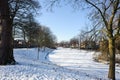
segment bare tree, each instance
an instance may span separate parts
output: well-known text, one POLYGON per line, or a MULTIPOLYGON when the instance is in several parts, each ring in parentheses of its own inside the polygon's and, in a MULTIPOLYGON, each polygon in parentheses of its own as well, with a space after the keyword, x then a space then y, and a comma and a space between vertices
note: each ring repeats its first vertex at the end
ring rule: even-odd
MULTIPOLYGON (((106 34, 108 35, 107 38, 108 36, 109 46, 110 61, 109 72, 108 77, 113 80, 115 80, 115 42, 116 36, 120 35, 119 34, 120 28, 119 26, 116 26, 117 30, 115 32, 114 25, 114 21, 118 20, 117 19, 119 20, 120 18, 119 19, 118 15, 120 16, 120 14, 117 12, 120 12, 119 10, 120 6, 120 0, 104 0, 100 2, 99 0, 99 4, 97 1, 97 3, 95 2, 89 1, 91 0, 86 0, 86 2, 95 8, 99 13, 102 19, 106 29, 106 34)), ((119 23, 120 22, 116 23, 119 24, 119 23)))

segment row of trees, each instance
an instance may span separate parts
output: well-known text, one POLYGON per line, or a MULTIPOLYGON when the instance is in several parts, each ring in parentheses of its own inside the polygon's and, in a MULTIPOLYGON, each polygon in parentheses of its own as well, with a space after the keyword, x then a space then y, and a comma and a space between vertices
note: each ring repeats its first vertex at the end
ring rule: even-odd
POLYGON ((52 34, 51 30, 47 27, 39 24, 34 18, 33 14, 29 13, 31 14, 29 14, 24 18, 22 18, 22 20, 18 22, 15 22, 14 29, 13 28, 14 32, 13 30, 14 37, 19 37, 24 38, 22 39, 30 45, 28 46, 44 47, 42 46, 47 47, 53 48, 54 47, 55 49, 55 45, 56 39, 55 35, 52 34))
POLYGON ((92 27, 86 27, 82 30, 80 30, 80 33, 72 38, 71 37, 70 41, 63 41, 58 44, 64 44, 64 47, 68 47, 77 48, 87 49, 98 50, 99 46, 99 42, 102 41, 102 40, 107 38, 106 35, 103 34, 101 30, 102 29, 98 29, 93 25, 90 26, 92 27), (68 46, 65 46, 66 45, 68 46))

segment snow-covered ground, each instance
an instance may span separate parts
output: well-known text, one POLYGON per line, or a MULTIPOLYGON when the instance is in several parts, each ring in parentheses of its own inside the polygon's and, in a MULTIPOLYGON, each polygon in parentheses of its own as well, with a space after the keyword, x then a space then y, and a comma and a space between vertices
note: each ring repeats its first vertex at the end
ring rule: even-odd
MULTIPOLYGON (((0 66, 0 80, 108 80, 107 77, 108 69, 108 65, 100 63, 94 62, 92 58, 94 53, 95 52, 89 51, 80 50, 65 48, 59 48, 56 50, 46 49, 46 51, 41 51, 38 58, 38 49, 34 48, 32 49, 14 49, 14 54, 15 58, 18 63, 17 65, 14 65, 0 66)), ((120 80, 120 67, 116 67, 116 80, 120 80)))

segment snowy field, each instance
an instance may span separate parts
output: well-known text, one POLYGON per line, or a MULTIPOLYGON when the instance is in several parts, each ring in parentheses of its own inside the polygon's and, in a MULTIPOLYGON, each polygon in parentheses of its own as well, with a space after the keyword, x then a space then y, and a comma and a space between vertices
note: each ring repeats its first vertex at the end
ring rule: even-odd
MULTIPOLYGON (((46 49, 45 51, 42 51, 38 53, 38 49, 34 48, 32 49, 14 49, 14 53, 15 59, 18 63, 17 65, 14 65, 0 66, 0 80, 109 80, 107 79, 108 69, 108 65, 100 63, 94 62, 93 58, 92 57, 95 52, 89 51, 80 50, 65 48, 59 48, 55 50, 46 49), (38 56, 39 53, 39 58, 38 56)), ((116 80, 120 80, 120 67, 116 67, 116 80)))

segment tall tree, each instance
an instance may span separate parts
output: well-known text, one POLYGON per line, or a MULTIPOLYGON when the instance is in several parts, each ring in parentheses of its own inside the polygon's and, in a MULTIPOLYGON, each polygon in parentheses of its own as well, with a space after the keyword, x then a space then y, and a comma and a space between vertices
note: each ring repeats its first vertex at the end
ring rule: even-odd
POLYGON ((0 23, 1 33, 0 31, 1 35, 0 36, 1 36, 0 51, 0 65, 12 64, 16 63, 15 62, 13 54, 13 40, 12 33, 13 23, 15 19, 15 18, 19 18, 15 16, 19 15, 18 14, 22 16, 22 15, 27 13, 32 12, 37 9, 39 5, 37 1, 31 0, 0 0, 0 23))
POLYGON ((114 26, 114 21, 118 20, 117 19, 119 20, 120 18, 119 19, 118 15, 120 16, 120 13, 118 13, 120 9, 119 10, 120 6, 120 0, 108 0, 98 1, 100 2, 96 4, 96 2, 93 2, 89 0, 86 0, 86 2, 92 6, 97 10, 100 15, 102 19, 106 29, 106 33, 108 38, 109 44, 109 48, 110 60, 109 71, 108 78, 113 79, 111 80, 115 80, 115 43, 116 35, 117 37, 120 33, 120 26, 118 26, 120 25, 116 26, 117 31, 116 29, 116 32, 114 28, 115 26, 117 24, 120 24, 118 21, 114 26))
POLYGON ((12 64, 15 63, 14 57, 13 57, 12 42, 12 24, 10 16, 10 11, 9 7, 8 0, 0 0, 0 21, 1 35, 0 51, 0 65, 12 64))

